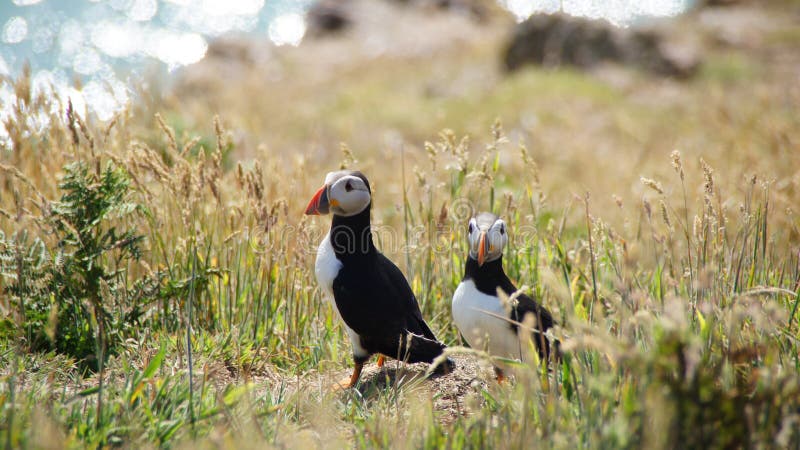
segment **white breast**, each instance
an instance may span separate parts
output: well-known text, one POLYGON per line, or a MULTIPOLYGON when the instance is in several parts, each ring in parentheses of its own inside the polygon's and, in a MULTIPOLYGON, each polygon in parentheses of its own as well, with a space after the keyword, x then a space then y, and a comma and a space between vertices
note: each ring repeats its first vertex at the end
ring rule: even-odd
MULTIPOLYGON (((323 292, 323 298, 331 303, 340 319, 341 319, 341 314, 338 309, 333 294, 333 283, 343 265, 336 255, 330 241, 329 234, 327 234, 318 247, 315 265, 315 274, 318 282, 323 292)), ((370 355, 361 345, 359 335, 342 321, 344 326, 351 341, 354 355, 362 358, 370 355)))
POLYGON ((526 352, 521 345, 508 320, 509 313, 503 305, 498 297, 484 294, 477 289, 473 280, 461 281, 454 294, 452 304, 452 313, 454 322, 462 335, 471 347, 480 350, 487 350, 491 355, 514 359, 520 359, 526 352))
POLYGON ((315 274, 318 282, 323 291, 323 295, 324 299, 331 302, 335 305, 333 297, 333 283, 342 265, 336 256, 330 240, 328 233, 320 244, 317 251, 317 255, 315 263, 315 274))

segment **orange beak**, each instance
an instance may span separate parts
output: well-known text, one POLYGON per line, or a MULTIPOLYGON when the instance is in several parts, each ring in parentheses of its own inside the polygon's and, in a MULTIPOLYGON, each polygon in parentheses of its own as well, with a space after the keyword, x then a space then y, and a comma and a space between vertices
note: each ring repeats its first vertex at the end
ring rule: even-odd
POLYGON ((482 231, 480 235, 478 252, 477 259, 479 266, 481 266, 484 264, 486 256, 486 232, 482 231))
POLYGON ((305 215, 316 215, 327 214, 329 211, 329 205, 327 193, 327 187, 328 186, 324 185, 315 193, 308 205, 305 211, 305 215))

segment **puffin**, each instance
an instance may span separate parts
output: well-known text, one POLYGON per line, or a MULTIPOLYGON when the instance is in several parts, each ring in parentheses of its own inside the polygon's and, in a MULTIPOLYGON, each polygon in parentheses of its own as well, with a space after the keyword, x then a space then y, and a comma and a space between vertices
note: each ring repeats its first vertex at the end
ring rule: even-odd
MULTIPOLYGON (((539 358, 547 362, 551 353, 550 343, 544 334, 554 323, 551 313, 529 296, 520 292, 510 304, 500 298, 499 291, 508 296, 517 292, 517 288, 504 272, 502 260, 503 251, 508 241, 508 229, 504 221, 493 213, 483 212, 471 218, 468 227, 469 254, 466 262, 464 276, 454 293, 451 305, 453 320, 462 336, 471 348, 486 349, 490 355, 526 361, 528 354, 525 344, 529 338, 534 341, 539 358), (524 323, 528 315, 533 315, 534 330, 519 326, 524 323)), ((495 364, 494 368, 498 381, 503 381, 505 377, 502 369, 495 364)), ((557 342, 555 342, 554 357, 558 354, 557 342)))
MULTIPOLYGON (((370 223, 371 191, 368 179, 361 172, 344 170, 328 173, 323 186, 317 190, 305 211, 306 215, 332 214, 331 228, 318 247, 315 265, 315 275, 326 299, 331 301, 344 326, 352 346, 354 369, 350 378, 337 384, 339 388, 352 388, 358 381, 365 363, 372 355, 379 354, 379 367, 385 356, 412 363, 421 362, 431 363, 442 354, 446 346, 438 340, 424 320, 417 300, 408 282, 399 268, 379 251, 374 244, 370 223)), ((435 368, 434 373, 441 374, 448 373, 455 368, 453 361, 447 358, 435 368)))

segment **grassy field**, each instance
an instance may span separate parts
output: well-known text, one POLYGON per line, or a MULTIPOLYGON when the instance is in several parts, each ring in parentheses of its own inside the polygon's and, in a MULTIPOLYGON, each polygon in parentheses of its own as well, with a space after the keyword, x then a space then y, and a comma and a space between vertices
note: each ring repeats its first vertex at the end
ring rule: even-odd
POLYGON ((80 117, 68 105, 33 96, 26 75, 14 80, 19 103, 6 124, 13 144, 0 153, 0 442, 8 448, 142 447, 197 448, 376 448, 800 448, 800 218, 800 91, 797 84, 796 32, 778 27, 752 48, 710 47, 701 74, 685 82, 654 78, 622 67, 589 73, 531 68, 507 76, 498 71, 502 34, 490 28, 481 38, 421 55, 395 55, 328 66, 306 77, 307 62, 329 50, 324 42, 276 52, 281 77, 258 77, 259 67, 234 84, 219 76, 206 83, 180 84, 162 101, 146 96, 107 124, 80 117), (373 220, 381 249, 406 272, 432 331, 452 347, 459 368, 453 374, 426 381, 423 366, 389 363, 384 371, 371 364, 357 389, 336 393, 329 388, 352 367, 349 343, 331 307, 322 301, 312 272, 316 248, 329 220, 302 216, 303 208, 328 171, 341 167, 359 168, 369 176, 374 192, 373 220), (450 298, 463 273, 468 216, 487 209, 503 215, 512 233, 504 264, 512 279, 532 291, 553 312, 566 358, 549 372, 539 365, 518 367, 514 382, 497 385, 485 354, 463 348, 450 318, 450 298))

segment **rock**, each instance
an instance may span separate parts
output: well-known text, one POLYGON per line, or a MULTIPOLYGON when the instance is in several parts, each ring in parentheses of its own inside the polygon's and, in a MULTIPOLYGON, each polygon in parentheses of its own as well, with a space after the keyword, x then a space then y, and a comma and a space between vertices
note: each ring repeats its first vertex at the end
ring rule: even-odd
POLYGON ((348 11, 349 7, 349 2, 345 0, 322 0, 315 3, 306 13, 307 28, 307 32, 310 36, 317 37, 339 33, 349 27, 353 23, 348 11))
POLYGON ((206 56, 210 58, 215 58, 230 62, 251 64, 253 58, 251 51, 252 44, 246 38, 234 36, 225 36, 211 41, 207 51, 206 56))
POLYGON ((691 42, 669 39, 667 32, 660 28, 621 29, 605 21, 573 17, 562 14, 538 14, 517 25, 505 54, 504 62, 507 70, 513 71, 528 63, 551 67, 563 65, 571 65, 587 69, 602 63, 618 63, 637 67, 661 75, 685 79, 695 73, 700 63, 699 50, 691 42))
POLYGON ((484 0, 393 0, 394 2, 423 9, 447 11, 463 15, 469 17, 478 22, 481 22, 488 18, 489 11, 484 0))
POLYGON ((378 8, 387 7, 422 14, 430 14, 440 12, 447 12, 466 17, 477 23, 483 23, 489 19, 492 12, 485 4, 485 0, 384 0, 380 2, 373 0, 366 2, 355 0, 318 0, 310 8, 306 14, 307 34, 313 37, 321 37, 334 35, 357 25, 361 22, 374 20, 374 18, 362 13, 365 8, 378 8))
POLYGON ((746 3, 749 1, 745 0, 701 0, 697 6, 700 7, 728 6, 736 5, 746 3))
POLYGON ((699 28, 716 44, 723 46, 754 50, 762 46, 766 37, 771 35, 775 36, 778 30, 796 28, 796 19, 790 15, 778 16, 755 6, 741 5, 743 6, 719 7, 706 7, 697 9, 695 15, 699 28))

